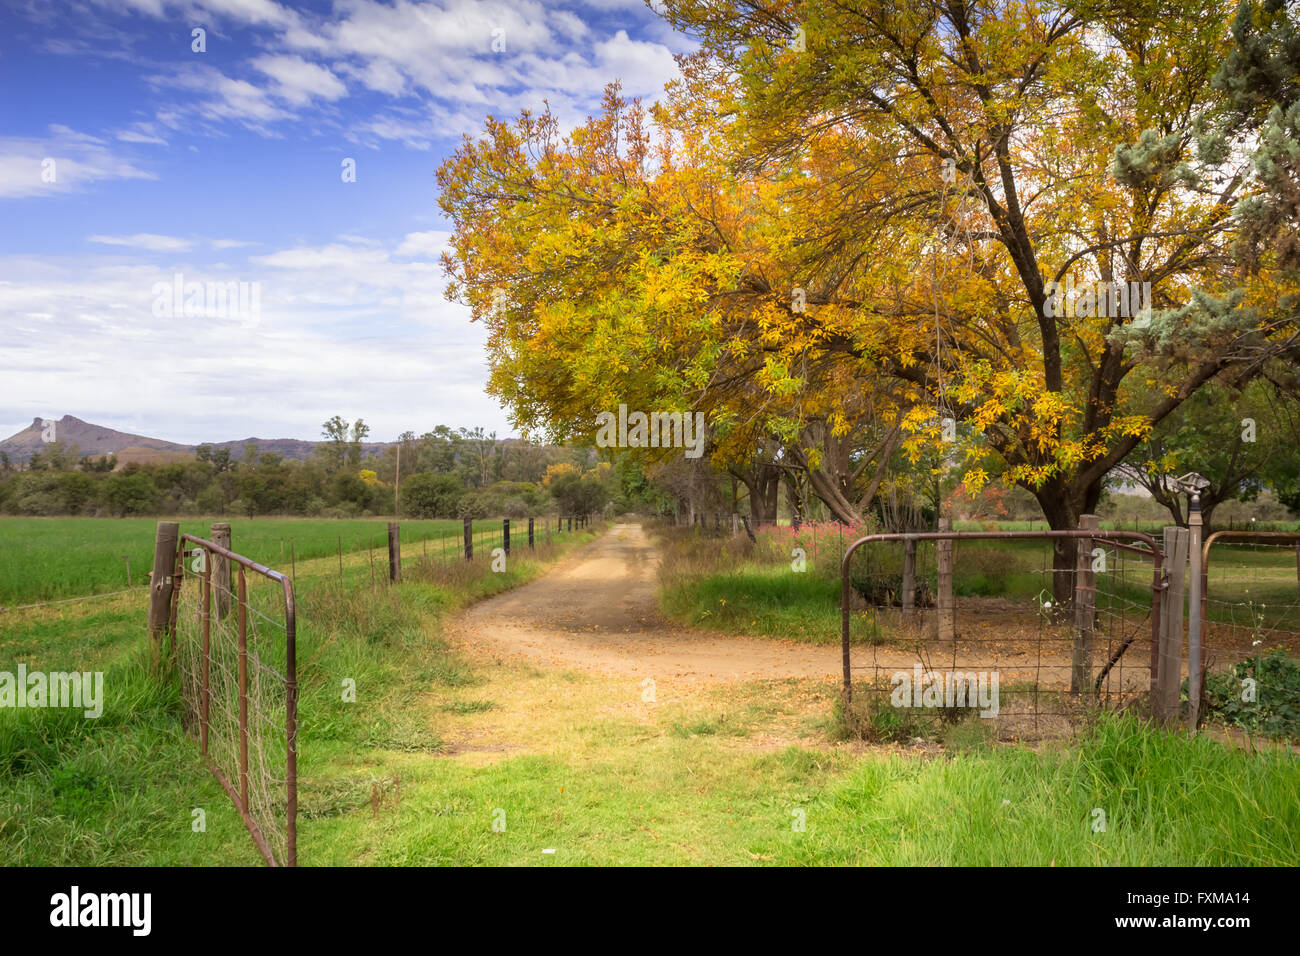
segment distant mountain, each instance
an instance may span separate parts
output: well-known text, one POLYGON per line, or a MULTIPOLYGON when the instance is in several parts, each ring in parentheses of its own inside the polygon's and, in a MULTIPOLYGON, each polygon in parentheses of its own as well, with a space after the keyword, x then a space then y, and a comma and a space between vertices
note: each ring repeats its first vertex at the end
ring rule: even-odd
MULTIPOLYGON (((78 445, 81 455, 95 456, 117 454, 121 465, 127 460, 153 462, 194 455, 197 445, 186 445, 124 432, 86 422, 70 415, 65 415, 54 423, 52 440, 63 442, 67 446, 78 445)), ((287 459, 307 460, 320 442, 291 439, 264 439, 252 437, 245 439, 211 443, 215 449, 228 448, 233 459, 242 458, 245 444, 257 444, 259 452, 273 452, 287 459)), ((45 445, 45 421, 37 417, 30 426, 0 442, 0 448, 14 464, 26 463, 35 451, 45 445)), ((362 443, 363 454, 380 454, 390 443, 362 443)))

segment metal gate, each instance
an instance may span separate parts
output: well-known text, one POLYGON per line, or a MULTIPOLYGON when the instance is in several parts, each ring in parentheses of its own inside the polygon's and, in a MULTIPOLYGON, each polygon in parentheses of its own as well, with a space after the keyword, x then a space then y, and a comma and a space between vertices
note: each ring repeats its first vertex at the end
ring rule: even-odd
POLYGON ((1300 654, 1300 532, 1219 531, 1208 536, 1200 553, 1192 557, 1200 560, 1200 644, 1206 666, 1199 669, 1198 693, 1189 696, 1193 728, 1197 725, 1197 716, 1216 703, 1208 689, 1208 674, 1219 674, 1217 694, 1219 704, 1227 704, 1230 692, 1244 691, 1247 682, 1256 686, 1230 703, 1231 720, 1243 726, 1268 733, 1282 729, 1269 724, 1279 721, 1286 724, 1290 706, 1283 696, 1274 701, 1273 696, 1281 690, 1274 677, 1280 661, 1271 658, 1280 651, 1294 658, 1300 654))
POLYGON ((857 539, 846 549, 841 564, 841 633, 844 705, 852 709, 856 690, 867 711, 910 708, 904 715, 884 715, 913 725, 960 721, 973 714, 995 718, 999 736, 1016 739, 1060 733, 1075 718, 1096 705, 1124 707, 1155 687, 1159 669, 1162 597, 1168 588, 1163 555, 1154 538, 1141 532, 1088 529, 1075 531, 971 532, 944 531, 910 534, 874 534, 857 539), (1074 567, 1068 572, 1054 571, 1050 546, 1039 567, 1023 566, 1032 541, 1055 547, 1061 541, 1074 542, 1074 567), (1019 600, 979 597, 981 576, 1017 576, 1019 600), (1053 578, 1067 572, 1070 601, 1059 607, 1053 578), (1128 651, 1136 644, 1143 653, 1137 666, 1128 651), (963 566, 963 552, 979 566, 976 570, 963 566))
POLYGON ((296 626, 294 592, 290 578, 207 540, 186 534, 180 536, 179 553, 181 568, 175 579, 172 614, 175 655, 179 669, 186 731, 196 738, 209 769, 226 790, 268 865, 297 866, 297 729, 296 626))

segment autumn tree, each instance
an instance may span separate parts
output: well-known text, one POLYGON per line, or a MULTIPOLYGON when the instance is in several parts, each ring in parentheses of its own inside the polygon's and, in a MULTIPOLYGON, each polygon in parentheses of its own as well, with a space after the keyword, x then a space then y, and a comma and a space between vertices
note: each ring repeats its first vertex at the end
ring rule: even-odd
MULTIPOLYGON (((720 69, 739 77, 739 94, 719 107, 735 116, 735 169, 788 182, 788 229, 798 239, 808 305, 767 348, 786 357, 813 335, 820 349, 856 359, 861 381, 884 372, 923 391, 928 401, 910 407, 903 421, 916 454, 938 439, 946 415, 972 424, 1001 458, 1001 479, 1031 490, 1053 529, 1070 529, 1099 502, 1104 479, 1160 421, 1226 369, 1242 370, 1295 347, 1295 312, 1279 308, 1276 277, 1245 265, 1233 250, 1242 230, 1233 210, 1265 186, 1241 149, 1210 148, 1205 134, 1222 122, 1228 106, 1213 83, 1232 47, 1230 5, 1213 0, 1131 4, 928 0, 907 4, 721 2, 669 2, 673 23, 697 36, 720 69), (1084 294, 1065 299, 1060 288, 1069 280, 1084 294), (1150 307, 1126 293, 1150 287, 1150 307)), ((975 491, 991 476, 975 468, 962 475, 965 488, 975 491)), ((1068 572, 1072 550, 1062 541, 1056 556, 1057 571, 1068 572)), ((1057 600, 1068 599, 1068 573, 1057 574, 1057 600)), ((769 297, 786 301, 790 290, 772 288, 769 297)))
MULTIPOLYGON (((685 75, 650 115, 611 86, 599 114, 570 136, 563 136, 553 115, 523 113, 515 122, 489 120, 485 137, 467 143, 439 169, 443 209, 456 225, 451 252, 444 257, 450 294, 466 301, 489 330, 490 389, 507 404, 522 431, 590 439, 598 412, 619 407, 707 415, 709 457, 746 486, 754 522, 775 521, 776 495, 784 469, 849 467, 850 454, 797 453, 790 446, 806 428, 840 441, 835 451, 866 444, 850 434, 860 423, 843 408, 868 409, 872 427, 891 412, 886 403, 868 401, 873 392, 834 370, 844 357, 808 351, 789 359, 815 387, 795 389, 785 361, 765 351, 763 341, 780 333, 787 309, 775 304, 754 308, 753 289, 788 285, 789 237, 777 229, 782 188, 773 182, 738 181, 727 165, 722 125, 708 92, 721 81, 700 59, 683 61, 685 75), (742 288, 736 278, 746 267, 754 273, 742 288)), ((649 462, 663 464, 681 450, 641 449, 649 462)))
MULTIPOLYGON (((610 88, 598 115, 566 137, 550 112, 488 123, 484 137, 467 143, 439 169, 442 206, 456 228, 446 264, 451 288, 488 327, 492 390, 510 406, 518 424, 563 436, 589 433, 596 412, 618 406, 707 412, 713 463, 756 481, 750 496, 765 501, 773 466, 798 468, 836 516, 852 522, 897 490, 899 458, 913 465, 911 500, 945 468, 972 494, 994 478, 1032 492, 1053 529, 1070 529, 1097 506, 1106 476, 1196 391, 1229 375, 1243 385, 1269 360, 1295 353, 1294 281, 1277 260, 1244 253, 1243 203, 1263 203, 1262 226, 1285 232, 1287 140, 1251 157, 1251 141, 1288 101, 1287 58, 1270 52, 1290 36, 1275 5, 1242 17, 1219 0, 1170 0, 1154 3, 921 0, 913 4, 677 1, 666 4, 673 24, 699 38, 703 52, 680 60, 683 75, 649 111, 610 88), (1273 104, 1231 98, 1231 54, 1245 42, 1236 75, 1273 77, 1273 104)), ((1056 550, 1056 601, 1068 602, 1073 550, 1063 541, 1056 550)))

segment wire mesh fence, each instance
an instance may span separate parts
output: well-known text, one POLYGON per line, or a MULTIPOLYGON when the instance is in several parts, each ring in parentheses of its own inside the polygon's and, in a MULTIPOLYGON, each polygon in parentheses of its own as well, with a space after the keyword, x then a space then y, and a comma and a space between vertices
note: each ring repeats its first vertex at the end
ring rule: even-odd
POLYGON ((978 715, 1002 739, 1031 739, 1060 735, 1098 706, 1116 709, 1130 706, 1153 686, 1162 589, 1162 555, 1149 535, 1124 531, 1085 530, 1077 532, 943 532, 865 536, 847 545, 842 563, 842 644, 845 700, 884 737, 925 736, 978 715))
POLYGON ((1257 533, 1224 531, 1211 534, 1204 544, 1202 562, 1202 613, 1207 651, 1238 652, 1261 647, 1282 647, 1293 650, 1300 635, 1300 533, 1257 533))
POLYGON ((174 653, 180 676, 184 727, 197 741, 211 771, 226 790, 268 864, 294 866, 297 861, 297 733, 296 626, 293 586, 287 577, 205 539, 182 534, 173 603, 174 653))
POLYGON ((1286 681, 1284 659, 1300 657, 1300 533, 1219 531, 1208 536, 1202 549, 1200 602, 1202 655, 1205 663, 1198 710, 1248 730, 1294 734, 1299 723, 1291 702, 1280 694, 1286 681))

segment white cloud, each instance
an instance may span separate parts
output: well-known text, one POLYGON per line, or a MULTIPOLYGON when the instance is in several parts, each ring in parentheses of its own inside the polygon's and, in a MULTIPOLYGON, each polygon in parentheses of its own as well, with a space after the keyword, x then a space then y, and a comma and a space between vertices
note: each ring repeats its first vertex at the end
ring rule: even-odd
POLYGON ((329 69, 307 61, 298 56, 267 56, 257 58, 250 62, 254 68, 276 81, 276 95, 298 106, 306 105, 314 98, 335 101, 347 94, 347 88, 329 69))
POLYGON ((10 198, 65 193, 96 181, 128 179, 155 179, 155 175, 134 165, 132 161, 112 152, 102 139, 75 131, 63 125, 51 125, 46 138, 0 137, 0 198, 10 198))
MULTIPOLYGON (((215 68, 204 64, 187 64, 170 73, 151 76, 148 81, 161 90, 178 88, 205 95, 194 108, 198 114, 210 120, 233 120, 255 129, 264 130, 269 122, 291 118, 293 114, 273 104, 269 94, 251 82, 227 76, 215 68)), ((159 121, 169 125, 179 125, 184 112, 179 106, 158 114, 159 121)))
MULTIPOLYGON (((422 151, 445 139, 480 133, 485 115, 507 116, 548 103, 565 126, 575 125, 596 109, 605 86, 617 78, 627 96, 655 97, 678 71, 671 54, 694 46, 636 0, 578 0, 565 10, 552 0, 337 0, 329 8, 298 9, 270 0, 123 0, 132 12, 156 19, 201 24, 209 30, 209 43, 219 36, 234 58, 183 57, 172 60, 149 78, 164 101, 155 111, 155 124, 139 124, 116 135, 123 142, 164 145, 169 129, 221 136, 223 124, 238 124, 265 135, 283 135, 275 127, 303 118, 365 147, 378 148, 387 140, 422 151), (594 10, 621 28, 612 35, 585 22, 594 10), (339 105, 351 93, 358 100, 352 116, 343 114, 339 105), (389 104, 363 102, 362 92, 380 94, 389 104)), ((105 20, 98 27, 131 43, 130 37, 105 20)), ((109 0, 92 0, 98 6, 113 9, 109 0)))
POLYGON ((109 245, 122 246, 150 251, 185 251, 192 247, 193 241, 158 234, 140 233, 127 236, 95 235, 88 237, 91 242, 109 245))
POLYGON ((611 39, 596 44, 597 68, 601 75, 609 77, 618 76, 626 89, 637 92, 659 92, 667 80, 678 75, 678 68, 670 50, 662 44, 631 39, 626 31, 620 29, 611 39))
POLYGON ((436 261, 441 252, 448 247, 452 234, 447 231, 427 231, 423 232, 409 233, 395 251, 395 256, 406 257, 421 257, 436 261))
POLYGON ((155 133, 145 131, 142 127, 148 124, 137 124, 137 128, 119 131, 115 137, 120 141, 134 143, 158 145, 167 145, 167 141, 155 133))
MULTIPOLYGON (((190 441, 238 439, 250 434, 312 438, 323 421, 335 412, 366 417, 378 439, 393 439, 403 428, 422 430, 442 421, 509 432, 503 412, 486 393, 485 329, 470 322, 467 308, 443 299, 444 276, 433 258, 443 233, 413 233, 379 246, 345 241, 283 249, 224 267, 188 261, 169 262, 166 268, 94 258, 71 260, 0 256, 0 322, 6 330, 6 348, 0 355, 0 376, 13 400, 4 417, 18 419, 69 412, 92 421, 132 419, 141 408, 170 407, 183 395, 190 441), (179 271, 187 282, 260 282, 260 322, 248 329, 235 320, 155 317, 152 310, 155 283, 170 281, 179 271)), ((176 423, 137 430, 175 434, 176 423)))

